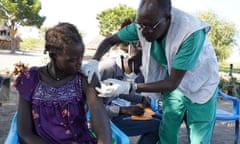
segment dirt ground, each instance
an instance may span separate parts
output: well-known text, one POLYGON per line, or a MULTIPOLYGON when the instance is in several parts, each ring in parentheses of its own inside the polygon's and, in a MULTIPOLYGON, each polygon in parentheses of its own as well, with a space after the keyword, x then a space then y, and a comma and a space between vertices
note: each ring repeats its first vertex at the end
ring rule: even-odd
MULTIPOLYGON (((42 65, 46 63, 47 61, 46 56, 43 55, 41 51, 31 53, 29 52, 19 52, 16 54, 11 54, 7 51, 0 51, 0 73, 4 71, 12 69, 14 63, 21 61, 30 65, 28 66, 37 65, 42 65)), ((11 87, 10 92, 9 99, 4 101, 0 101, 2 104, 0 107, 0 144, 4 143, 4 141, 7 135, 10 125, 12 117, 16 111, 17 105, 18 95, 15 89, 11 87)), ((233 144, 234 136, 234 122, 218 121, 216 121, 216 122, 211 143, 214 144, 233 144)), ((187 138, 187 132, 184 124, 183 124, 180 131, 179 136, 179 144, 186 144, 188 143, 187 138)), ((231 107, 232 107, 231 103, 228 101, 219 100, 218 103, 218 107, 220 107, 229 111, 231 111, 231 107)), ((136 144, 137 138, 138 137, 131 137, 130 139, 132 144, 136 144)), ((240 144, 240 139, 238 143, 240 144)))

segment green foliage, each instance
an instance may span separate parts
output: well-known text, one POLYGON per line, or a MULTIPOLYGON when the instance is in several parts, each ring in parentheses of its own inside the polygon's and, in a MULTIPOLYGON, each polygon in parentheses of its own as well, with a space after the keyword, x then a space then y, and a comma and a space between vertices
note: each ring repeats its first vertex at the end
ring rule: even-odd
POLYGON ((34 49, 38 48, 36 49, 43 48, 44 48, 44 39, 40 39, 28 37, 29 38, 23 38, 23 40, 20 44, 20 49, 25 50, 29 50, 34 49))
POLYGON ((40 17, 39 12, 41 9, 41 5, 40 0, 10 0, 12 1, 6 0, 0 0, 0 13, 1 19, 5 19, 5 21, 8 21, 8 25, 12 27, 10 28, 16 28, 16 24, 23 26, 35 26, 39 28, 40 28, 46 18, 45 16, 41 16, 40 17))
POLYGON ((132 8, 122 4, 120 4, 116 7, 112 7, 114 8, 107 9, 98 14, 97 15, 97 20, 99 21, 99 25, 98 25, 100 30, 100 34, 105 36, 110 34, 114 31, 115 31, 119 29, 121 24, 126 18, 130 18, 130 19, 134 20, 136 16, 136 10, 132 8))
POLYGON ((220 62, 224 61, 227 57, 229 57, 232 51, 232 49, 236 43, 236 38, 238 34, 238 32, 234 23, 233 23, 221 18, 214 13, 209 11, 207 12, 202 12, 196 13, 196 16, 202 20, 208 23, 211 27, 211 31, 210 31, 208 36, 213 45, 215 49, 218 60, 220 62))

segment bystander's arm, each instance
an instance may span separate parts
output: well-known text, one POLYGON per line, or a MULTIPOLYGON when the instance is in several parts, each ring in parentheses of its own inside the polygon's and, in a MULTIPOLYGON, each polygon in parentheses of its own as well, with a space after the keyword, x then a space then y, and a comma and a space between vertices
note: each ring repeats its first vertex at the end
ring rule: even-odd
POLYGON ((122 42, 117 36, 116 34, 113 35, 108 37, 102 41, 97 49, 95 55, 94 53, 93 59, 95 59, 99 61, 106 52, 110 50, 110 48, 114 45, 122 42))

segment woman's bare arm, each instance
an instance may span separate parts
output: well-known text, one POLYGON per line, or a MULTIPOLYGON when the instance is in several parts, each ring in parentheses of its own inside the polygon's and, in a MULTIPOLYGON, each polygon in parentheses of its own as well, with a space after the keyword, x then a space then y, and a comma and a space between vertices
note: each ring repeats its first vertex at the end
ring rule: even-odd
POLYGON ((21 142, 21 143, 28 144, 33 144, 31 143, 38 144, 46 144, 43 139, 35 134, 34 125, 32 118, 32 110, 31 103, 30 103, 24 99, 24 98, 20 96, 19 99, 18 109, 17 114, 17 126, 19 138, 21 142))
POLYGON ((113 45, 123 42, 116 36, 118 35, 114 34, 104 39, 100 44, 97 49, 95 55, 94 53, 93 59, 100 60, 104 54, 108 52, 111 48, 113 45))
POLYGON ((90 117, 91 126, 96 134, 97 136, 97 138, 98 144, 111 144, 111 130, 108 116, 104 106, 101 100, 97 97, 97 93, 95 89, 96 85, 96 76, 94 76, 94 78, 90 85, 89 83, 88 85, 86 78, 83 78, 83 88, 86 98, 88 106, 90 113, 90 117))

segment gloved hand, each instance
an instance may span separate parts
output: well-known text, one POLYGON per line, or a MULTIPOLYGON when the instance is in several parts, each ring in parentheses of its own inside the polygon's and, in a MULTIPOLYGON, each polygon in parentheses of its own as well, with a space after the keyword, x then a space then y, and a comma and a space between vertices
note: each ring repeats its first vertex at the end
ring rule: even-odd
POLYGON ((106 97, 117 96, 121 94, 129 94, 130 89, 131 85, 129 82, 117 80, 118 79, 108 79, 101 82, 101 88, 97 87, 96 88, 97 92, 99 92, 99 97, 106 97))
POLYGON ((108 85, 103 83, 104 82, 100 82, 101 87, 96 87, 96 91, 99 92, 98 96, 101 97, 111 97, 115 95, 112 95, 112 92, 114 88, 108 85))
POLYGON ((90 60, 89 60, 81 66, 81 71, 84 75, 88 77, 88 83, 90 84, 92 80, 94 73, 95 73, 99 81, 100 79, 101 81, 101 77, 99 72, 98 69, 99 62, 96 60, 92 59, 90 60))

